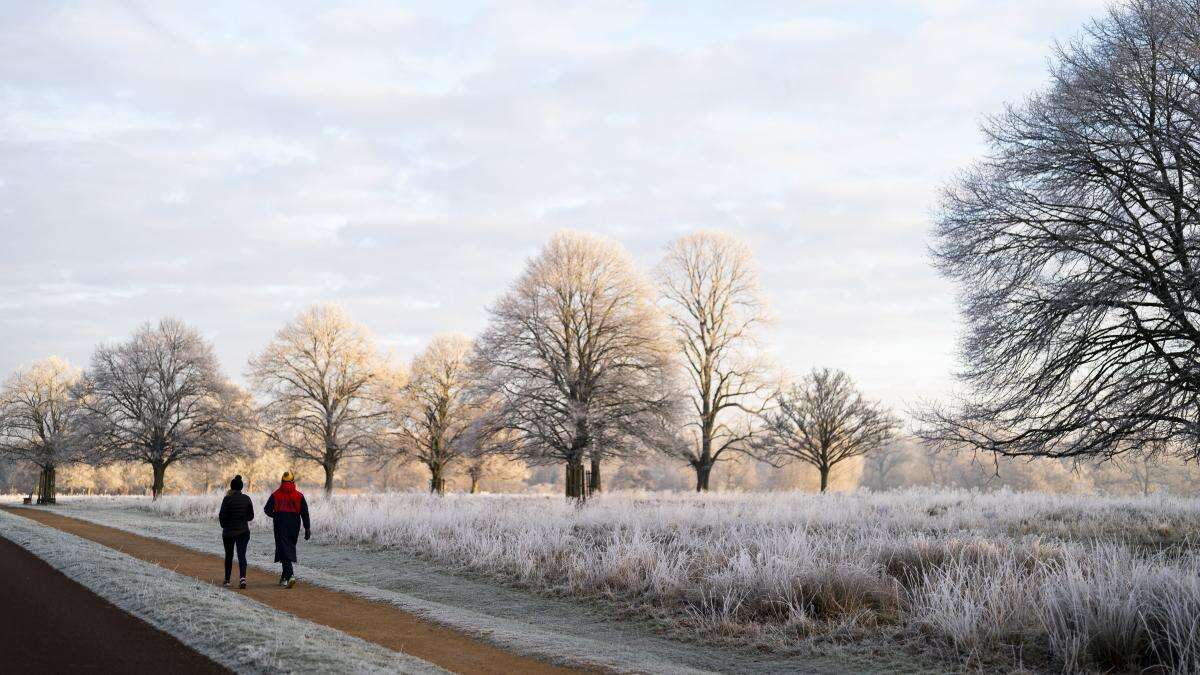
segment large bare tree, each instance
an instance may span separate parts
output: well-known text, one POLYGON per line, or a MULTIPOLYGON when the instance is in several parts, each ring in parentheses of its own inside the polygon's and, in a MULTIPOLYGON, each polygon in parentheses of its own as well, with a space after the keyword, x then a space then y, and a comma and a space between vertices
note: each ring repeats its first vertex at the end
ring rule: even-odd
POLYGON ((156 500, 163 491, 166 470, 176 463, 242 452, 242 431, 248 420, 247 396, 222 375, 211 344, 196 330, 171 317, 141 326, 127 342, 97 347, 81 383, 81 402, 86 409, 89 439, 108 459, 146 463, 152 468, 152 495, 156 500))
POLYGON ((992 147, 988 157, 946 190, 938 218, 933 249, 939 271, 959 285, 965 330, 962 341, 964 395, 947 407, 923 412, 922 436, 943 446, 967 446, 1009 456, 1108 457, 1167 442, 1184 456, 1197 456, 1200 436, 1200 235, 1200 4, 1194 0, 1132 0, 1114 7, 1105 18, 1088 26, 1084 39, 1058 50, 1050 87, 992 120, 985 128, 992 147))
POLYGON ((863 399, 846 372, 828 369, 817 369, 792 386, 790 390, 776 395, 776 405, 765 413, 766 432, 753 443, 760 458, 775 464, 799 461, 812 465, 820 474, 820 491, 826 491, 831 470, 846 460, 879 450, 892 438, 899 425, 898 421, 878 404, 863 399))
POLYGON ((673 338, 688 379, 687 398, 690 404, 681 433, 672 434, 671 441, 661 445, 664 451, 687 462, 696 471, 696 491, 708 490, 711 470, 728 452, 744 450, 753 430, 753 424, 768 397, 766 368, 756 352, 758 328, 767 320, 751 249, 732 235, 715 232, 695 232, 673 242, 657 269, 661 304, 672 328, 673 338))
POLYGON ((475 447, 475 423, 482 408, 477 397, 473 395, 471 362, 473 347, 471 340, 461 334, 436 335, 428 346, 412 360, 407 384, 399 391, 393 406, 394 432, 400 440, 394 451, 415 459, 427 467, 430 472, 430 491, 440 493, 444 491, 444 473, 449 466, 472 454, 475 447))
POLYGON ((75 390, 81 376, 80 370, 58 357, 51 357, 14 372, 0 388, 0 454, 33 464, 40 470, 39 503, 53 503, 55 499, 55 479, 57 469, 88 459, 90 446, 86 441, 83 422, 85 414, 75 390))
POLYGON ((386 388, 392 385, 392 374, 379 357, 372 336, 365 327, 352 321, 340 307, 333 305, 316 305, 303 312, 279 330, 262 352, 250 359, 247 375, 256 392, 264 402, 260 409, 262 430, 274 444, 288 452, 293 458, 318 464, 324 469, 324 491, 332 493, 336 470, 344 459, 376 452, 382 447, 387 424, 386 388))
MULTIPOLYGON (((478 342, 477 365, 487 394, 497 401, 491 427, 508 430, 507 452, 535 463, 566 462, 569 476, 581 476, 585 460, 593 460, 593 488, 600 487, 599 458, 636 449, 670 409, 671 363, 662 320, 652 301, 652 291, 625 251, 611 239, 565 231, 554 236, 503 297, 490 308, 491 322, 478 342)), ((581 497, 575 480, 567 480, 566 495, 581 497)))

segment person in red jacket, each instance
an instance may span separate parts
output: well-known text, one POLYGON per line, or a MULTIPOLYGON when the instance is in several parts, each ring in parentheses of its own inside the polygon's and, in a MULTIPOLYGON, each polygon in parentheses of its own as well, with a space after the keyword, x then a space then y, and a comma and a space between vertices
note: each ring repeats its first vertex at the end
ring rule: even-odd
POLYGON ((266 515, 273 519, 273 525, 275 544, 275 562, 282 563, 281 587, 294 588, 296 581, 292 564, 298 561, 296 549, 301 525, 303 525, 305 541, 310 538, 310 523, 308 507, 304 495, 296 488, 292 472, 284 471, 280 487, 269 498, 263 510, 266 515))

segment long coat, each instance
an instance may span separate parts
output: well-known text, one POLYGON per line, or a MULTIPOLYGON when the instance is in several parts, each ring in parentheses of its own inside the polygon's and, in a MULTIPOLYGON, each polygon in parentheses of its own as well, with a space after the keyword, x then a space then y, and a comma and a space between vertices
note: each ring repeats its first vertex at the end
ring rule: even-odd
POLYGON ((264 514, 273 519, 273 525, 275 545, 275 562, 291 561, 298 562, 296 545, 298 540, 301 524, 307 532, 310 528, 309 511, 303 494, 297 490, 293 482, 283 482, 279 488, 271 495, 263 509, 264 514))

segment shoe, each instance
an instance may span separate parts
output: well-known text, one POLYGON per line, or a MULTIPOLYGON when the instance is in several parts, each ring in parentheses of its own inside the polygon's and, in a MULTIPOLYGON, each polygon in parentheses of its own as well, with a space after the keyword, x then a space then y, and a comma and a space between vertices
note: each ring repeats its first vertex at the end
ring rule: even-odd
POLYGON ((230 586, 230 582, 229 580, 225 580, 222 582, 222 586, 224 587, 228 587, 230 586))
POLYGON ((241 578, 238 585, 239 589, 245 589, 248 587, 247 586, 245 578, 241 578))
POLYGON ((290 589, 295 587, 297 580, 294 576, 287 580, 285 584, 286 588, 290 589))

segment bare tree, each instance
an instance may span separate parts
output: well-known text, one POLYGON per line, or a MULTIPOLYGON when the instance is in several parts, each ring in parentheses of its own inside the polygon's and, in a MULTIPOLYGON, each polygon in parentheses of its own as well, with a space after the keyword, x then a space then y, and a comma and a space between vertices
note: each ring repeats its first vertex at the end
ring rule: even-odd
POLYGON ((141 326, 127 342, 97 347, 81 383, 81 402, 86 409, 89 439, 108 459, 148 463, 152 470, 152 494, 155 500, 162 494, 166 469, 178 462, 239 453, 242 448, 241 430, 248 421, 248 400, 244 393, 222 376, 212 347, 199 332, 176 319, 168 318, 141 326))
POLYGON ((465 464, 463 472, 468 480, 468 490, 471 495, 478 492, 484 480, 511 486, 523 482, 531 473, 528 464, 505 453, 514 445, 514 431, 495 425, 497 405, 495 400, 479 398, 479 393, 485 389, 477 385, 471 395, 478 402, 475 417, 463 438, 465 464))
POLYGON ((762 413, 766 392, 764 366, 754 350, 757 346, 757 329, 767 320, 752 254, 747 245, 724 233, 700 232, 681 237, 670 246, 658 269, 661 304, 673 330, 673 337, 688 378, 688 398, 690 405, 683 431, 662 447, 666 452, 687 462, 696 472, 696 491, 708 490, 712 468, 727 452, 743 450, 753 430, 752 422, 762 413))
POLYGON ((469 494, 476 494, 479 489, 480 482, 487 473, 488 465, 495 460, 495 456, 482 455, 470 459, 465 472, 469 480, 469 494))
POLYGON ((62 359, 50 356, 12 374, 0 390, 0 455, 30 463, 40 470, 38 503, 55 503, 55 471, 65 466, 89 459, 88 446, 83 433, 85 413, 74 391, 81 376, 80 371, 62 359))
POLYGON ((529 476, 529 470, 523 462, 489 452, 476 454, 469 457, 464 472, 469 480, 468 489, 470 494, 476 494, 485 480, 493 484, 508 485, 519 484, 529 476))
POLYGON ((380 451, 386 429, 387 411, 385 389, 393 385, 392 374, 379 359, 372 337, 366 328, 352 321, 341 308, 334 305, 316 305, 307 310, 280 329, 262 352, 251 358, 247 374, 255 390, 266 401, 260 410, 263 431, 274 444, 288 452, 293 458, 316 463, 324 469, 326 494, 332 493, 336 471, 344 459, 380 451))
POLYGON ((865 464, 862 484, 877 489, 886 489, 897 485, 901 467, 908 463, 912 455, 911 442, 907 440, 888 443, 871 452, 867 453, 864 460, 865 464))
POLYGON ((408 383, 400 390, 393 407, 394 431, 400 441, 396 451, 417 460, 430 470, 430 492, 444 493, 444 473, 448 467, 470 453, 474 446, 473 427, 482 407, 472 394, 471 363, 473 348, 470 338, 457 334, 438 336, 412 361, 408 383))
POLYGON ((1136 484, 1139 491, 1144 497, 1153 493, 1165 481, 1166 469, 1153 454, 1144 454, 1126 462, 1122 462, 1132 482, 1136 484))
POLYGON ((1186 462, 1177 458, 1178 452, 1162 444, 1151 444, 1133 452, 1125 453, 1091 467, 1093 484, 1099 489, 1128 491, 1132 489, 1146 497, 1156 491, 1172 489, 1172 484, 1182 479, 1186 485, 1190 472, 1186 462))
POLYGON ((1110 457, 1158 443, 1171 443, 1183 456, 1197 456, 1200 436, 1200 280, 1196 268, 1200 242, 1200 162, 1197 45, 1200 41, 1200 5, 1194 0, 1130 0, 1087 28, 1087 39, 1058 50, 1050 88, 994 119, 986 129, 993 151, 945 193, 935 233, 934 255, 941 273, 959 284, 966 331, 961 342, 967 394, 950 406, 921 413, 923 436, 941 445, 964 445, 1008 456, 1110 457))
POLYGON ((645 439, 670 407, 671 365, 660 316, 652 302, 650 290, 626 252, 612 240, 579 233, 558 233, 529 265, 514 285, 490 310, 491 322, 479 341, 477 367, 485 390, 498 404, 488 426, 511 431, 505 450, 535 463, 566 462, 568 471, 567 496, 581 497, 575 477, 582 475, 584 460, 593 459, 593 488, 599 487, 599 459, 605 455, 629 452, 638 439, 645 439))
POLYGON ((829 369, 817 369, 787 391, 776 396, 776 406, 765 414, 766 433, 754 442, 760 458, 777 465, 793 461, 805 462, 815 467, 820 475, 820 488, 823 493, 827 488, 830 471, 842 461, 878 450, 892 438, 899 425, 898 421, 878 404, 864 400, 846 373, 829 369))

